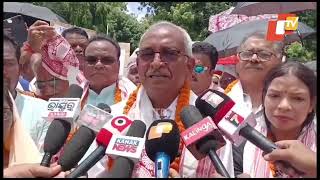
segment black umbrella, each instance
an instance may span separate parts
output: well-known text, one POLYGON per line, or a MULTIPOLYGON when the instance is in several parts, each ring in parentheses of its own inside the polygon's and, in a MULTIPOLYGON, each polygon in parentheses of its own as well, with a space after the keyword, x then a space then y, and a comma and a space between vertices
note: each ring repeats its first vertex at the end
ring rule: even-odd
POLYGON ((63 18, 53 12, 49 9, 45 7, 37 6, 30 3, 10 2, 4 2, 4 19, 6 19, 14 16, 20 14, 21 16, 22 14, 24 19, 28 26, 32 25, 36 20, 43 20, 48 22, 52 21, 56 21, 60 22, 67 23, 63 18))
POLYGON ((315 10, 317 6, 316 2, 238 2, 231 14, 241 14, 249 16, 254 16, 262 14, 277 14, 284 13, 297 12, 305 10, 315 10))
MULTIPOLYGON (((253 33, 258 31, 261 32, 267 32, 269 20, 265 19, 260 20, 246 21, 221 31, 213 33, 204 40, 204 41, 209 43, 216 47, 219 55, 219 58, 226 57, 236 54, 236 50, 244 38, 253 33)), ((312 28, 308 26, 301 22, 299 22, 297 31, 293 34, 289 35, 285 38, 285 43, 290 43, 295 41, 299 41, 306 37, 310 35, 315 35, 316 33, 312 28)))
POLYGON ((316 61, 308 61, 310 62, 305 62, 307 63, 303 64, 315 72, 317 72, 317 65, 316 61))

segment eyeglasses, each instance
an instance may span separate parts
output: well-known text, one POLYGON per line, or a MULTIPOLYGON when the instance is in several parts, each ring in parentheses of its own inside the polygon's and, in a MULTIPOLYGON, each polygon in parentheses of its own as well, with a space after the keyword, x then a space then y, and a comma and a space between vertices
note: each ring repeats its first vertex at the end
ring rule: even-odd
POLYGON ((204 73, 207 69, 208 71, 208 67, 201 65, 195 65, 194 70, 195 73, 200 74, 204 73))
POLYGON ((47 85, 51 87, 53 87, 57 86, 57 83, 62 79, 58 79, 54 78, 53 79, 45 81, 35 81, 34 85, 39 89, 42 89, 47 85))
POLYGON ((254 56, 252 55, 256 54, 258 58, 262 61, 269 61, 273 55, 274 55, 276 54, 266 51, 262 50, 257 52, 249 51, 243 51, 239 53, 239 55, 240 59, 245 61, 249 60, 254 56))
POLYGON ((171 49, 163 49, 159 52, 156 52, 151 49, 143 49, 145 50, 140 50, 136 52, 138 58, 143 61, 148 62, 152 62, 154 59, 156 53, 159 53, 160 55, 160 59, 165 62, 173 62, 177 60, 180 55, 181 55, 189 57, 187 55, 183 54, 181 54, 181 52, 177 50, 171 49))
POLYGON ((89 65, 93 65, 97 64, 98 60, 99 61, 104 65, 110 65, 116 62, 116 59, 112 57, 102 57, 98 58, 94 56, 85 56, 85 60, 89 65))

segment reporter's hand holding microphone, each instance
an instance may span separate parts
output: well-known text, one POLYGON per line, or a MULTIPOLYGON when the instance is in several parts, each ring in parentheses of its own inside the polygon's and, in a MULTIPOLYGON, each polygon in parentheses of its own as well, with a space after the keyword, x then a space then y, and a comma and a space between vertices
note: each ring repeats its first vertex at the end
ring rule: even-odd
MULTIPOLYGON (((264 159, 267 161, 273 161, 282 160, 290 163, 291 166, 304 173, 305 173, 304 177, 316 177, 317 173, 316 166, 316 152, 314 152, 308 148, 302 143, 298 140, 287 140, 283 141, 280 141, 276 142, 276 145, 281 148, 273 150, 271 153, 264 155, 264 159)), ((296 174, 289 168, 285 167, 282 165, 278 165, 278 169, 279 168, 283 171, 292 176, 296 176, 296 174)))

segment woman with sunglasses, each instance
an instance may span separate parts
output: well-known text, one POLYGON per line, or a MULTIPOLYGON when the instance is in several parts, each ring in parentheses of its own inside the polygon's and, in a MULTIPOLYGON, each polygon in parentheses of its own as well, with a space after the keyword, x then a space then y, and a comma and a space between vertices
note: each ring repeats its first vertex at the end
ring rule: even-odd
POLYGON ((208 89, 223 91, 223 89, 213 82, 212 78, 214 74, 214 70, 216 66, 218 59, 218 54, 216 48, 210 44, 205 42, 195 42, 192 46, 192 50, 193 56, 195 59, 195 65, 194 70, 192 76, 192 80, 191 87, 193 92, 198 96, 208 89))
MULTIPOLYGON (((316 88, 316 78, 313 72, 303 65, 297 62, 289 62, 276 67, 269 72, 265 80, 264 85, 263 94, 262 94, 264 110, 264 120, 254 128, 257 130, 273 142, 277 142, 280 148, 289 148, 289 146, 284 146, 282 141, 289 140, 297 140, 304 144, 306 148, 315 153, 317 144, 316 141, 316 125, 313 119, 315 114, 316 88)), ((310 177, 310 173, 304 171, 296 164, 290 164, 298 169, 302 172, 302 175, 287 166, 280 165, 276 162, 272 161, 269 162, 267 156, 263 157, 265 153, 250 142, 246 142, 243 151, 243 172, 248 174, 252 177, 262 178, 277 177, 310 177)), ((294 156, 304 156, 301 151, 300 153, 294 154, 294 156)), ((297 157, 292 157, 291 160, 299 158, 297 157)), ((304 157, 307 158, 307 153, 304 157)))

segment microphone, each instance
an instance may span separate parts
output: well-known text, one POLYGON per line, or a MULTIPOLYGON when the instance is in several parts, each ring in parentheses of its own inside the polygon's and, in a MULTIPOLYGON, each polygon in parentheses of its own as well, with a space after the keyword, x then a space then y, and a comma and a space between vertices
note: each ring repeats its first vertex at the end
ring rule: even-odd
POLYGON ((109 174, 110 174, 109 178, 130 178, 132 175, 134 164, 139 161, 142 152, 145 144, 145 139, 143 138, 146 130, 146 126, 143 122, 139 120, 135 120, 130 127, 126 135, 127 136, 115 135, 113 136, 108 147, 107 146, 106 154, 110 157, 114 159, 114 163, 110 170, 109 174))
MULTIPOLYGON (((43 148, 45 153, 41 162, 40 165, 43 166, 49 167, 52 156, 56 154, 61 148, 63 146, 66 139, 71 129, 71 124, 68 118, 67 117, 67 121, 63 118, 55 118, 51 123, 46 134, 44 142, 44 146, 43 148)), ((77 98, 81 97, 82 93, 82 88, 77 85, 71 84, 73 85, 69 86, 69 90, 67 96, 73 98, 77 98)), ((64 98, 67 99, 69 98, 64 98)))
MULTIPOLYGON (((223 133, 234 145, 238 146, 244 141, 243 137, 253 144, 266 153, 269 153, 273 150, 278 148, 275 143, 274 143, 268 139, 258 131, 251 126, 256 126, 256 121, 252 112, 247 109, 245 105, 240 103, 235 104, 232 99, 228 96, 218 91, 213 90, 209 90, 204 93, 207 97, 214 97, 218 99, 209 98, 205 98, 205 96, 201 96, 197 98, 196 102, 196 106, 200 111, 202 113, 208 116, 213 117, 214 113, 219 114, 214 117, 214 122, 223 133), (218 105, 213 102, 219 102, 218 105), (230 104, 234 104, 236 105, 231 106, 230 104)), ((280 163, 284 163, 286 166, 290 166, 287 162, 279 161, 280 163)), ((291 166, 297 173, 302 173, 291 166)))
POLYGON ((65 147, 63 153, 59 159, 58 164, 62 166, 62 171, 67 171, 75 167, 84 155, 94 140, 96 136, 97 131, 94 129, 101 129, 102 125, 101 124, 106 122, 104 118, 98 118, 101 117, 107 117, 109 116, 108 120, 110 120, 112 116, 109 114, 111 110, 109 106, 103 103, 100 103, 97 108, 91 105, 87 104, 84 108, 82 112, 86 112, 85 113, 81 113, 79 118, 77 122, 81 125, 80 127, 73 137, 65 147), (102 121, 98 127, 91 124, 85 123, 89 118, 88 115, 87 114, 90 114, 92 118, 94 118, 98 121, 102 121), (104 112, 106 111, 100 110, 103 108, 110 111, 108 112, 104 112), (96 111, 91 111, 94 107, 96 111), (87 116, 82 115, 86 114, 87 116))
POLYGON ((156 178, 169 178, 169 171, 170 165, 178 154, 179 149, 180 137, 179 130, 177 125, 174 120, 166 119, 157 120, 152 123, 147 131, 146 135, 146 139, 145 146, 147 156, 155 163, 155 174, 156 178))
POLYGON ((239 133, 242 128, 248 125, 253 129, 251 126, 256 126, 256 121, 252 112, 245 108, 245 105, 240 103, 235 104, 235 102, 228 96, 221 92, 214 90, 207 90, 202 96, 198 97, 195 103, 196 106, 201 113, 206 116, 210 116, 226 138, 228 138, 234 145, 238 146, 245 140, 239 133))
POLYGON ((204 158, 208 154, 216 169, 218 173, 226 177, 230 177, 227 171, 216 152, 216 150, 220 148, 226 144, 226 142, 222 136, 220 132, 213 121, 210 117, 203 118, 199 111, 195 106, 189 105, 184 108, 181 112, 182 121, 186 129, 185 131, 181 133, 182 139, 190 152, 195 156, 198 160, 204 158))
POLYGON ((114 117, 103 126, 105 127, 101 129, 97 135, 96 140, 96 142, 98 146, 90 155, 77 166, 75 170, 68 175, 67 178, 75 178, 79 177, 89 170, 90 169, 101 159, 102 159, 105 154, 106 149, 114 133, 115 134, 120 134, 126 130, 133 122, 132 120, 131 120, 127 117, 123 115, 119 116, 114 117))

